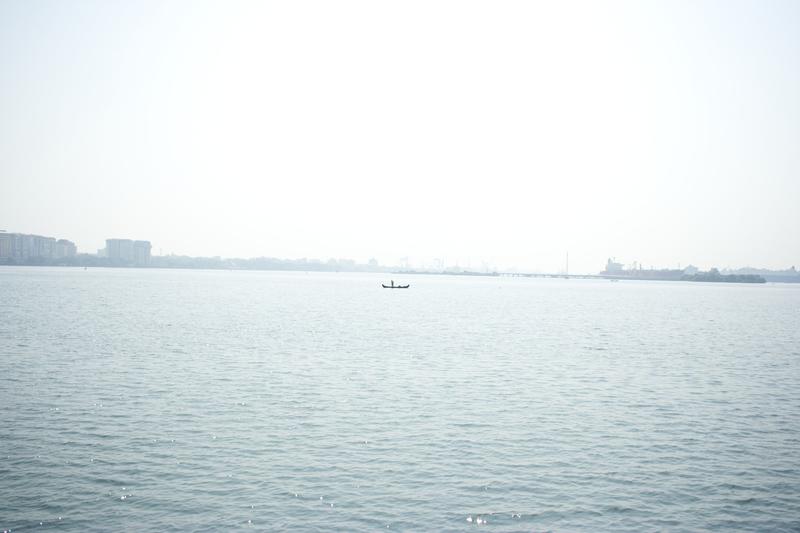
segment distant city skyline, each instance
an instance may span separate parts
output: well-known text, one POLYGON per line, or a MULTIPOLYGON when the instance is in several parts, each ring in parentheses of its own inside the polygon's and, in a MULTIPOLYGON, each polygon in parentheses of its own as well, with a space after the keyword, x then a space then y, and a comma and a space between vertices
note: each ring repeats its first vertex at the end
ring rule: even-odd
MULTIPOLYGON (((0 264, 7 259, 17 260, 73 258, 77 255, 86 255, 109 259, 112 266, 151 266, 152 247, 151 241, 142 240, 111 238, 105 239, 105 246, 94 251, 80 249, 70 240, 48 236, 15 232, 0 229, 0 264)), ((497 265, 482 260, 478 265, 471 262, 450 263, 444 258, 414 260, 406 256, 395 261, 380 261, 374 257, 362 260, 339 256, 323 257, 281 257, 269 254, 250 256, 223 256, 216 254, 194 256, 187 254, 159 253, 154 257, 189 257, 193 259, 252 260, 270 258, 290 264, 298 261, 310 264, 336 263, 347 268, 362 266, 434 271, 508 272, 560 274, 595 274, 601 271, 600 266, 596 270, 584 271, 569 270, 568 255, 562 268, 550 270, 520 268, 514 265, 497 265)), ((645 270, 672 269, 691 274, 698 272, 698 267, 691 263, 683 265, 645 265, 639 261, 617 262, 616 258, 608 257, 605 264, 605 273, 612 273, 627 270, 645 270)), ((714 265, 705 269, 717 268, 733 271, 750 269, 768 271, 795 271, 795 265, 774 269, 765 268, 754 264, 721 267, 714 265)))
POLYGON ((45 258, 49 259, 74 258, 77 253, 77 248, 74 242, 66 239, 47 236, 4 232, 0 230, 0 261, 9 259, 20 260, 26 260, 30 258, 45 258))
POLYGON ((368 2, 265 3, 198 1, 156 2, 43 2, 0 2, 0 228, 32 234, 68 236, 80 250, 96 252, 109 236, 150 239, 154 253, 234 257, 347 257, 390 264, 407 257, 410 263, 434 262, 549 272, 564 270, 567 251, 572 272, 597 272, 609 257, 659 268, 693 264, 703 269, 748 266, 782 269, 800 263, 800 39, 799 2, 510 2, 499 5, 476 2, 409 2, 400 6, 368 2))

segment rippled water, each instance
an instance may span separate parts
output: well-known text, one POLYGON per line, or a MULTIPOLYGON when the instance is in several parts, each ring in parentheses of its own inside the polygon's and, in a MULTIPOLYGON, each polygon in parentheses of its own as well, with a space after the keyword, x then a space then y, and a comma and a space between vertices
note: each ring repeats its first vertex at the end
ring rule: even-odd
POLYGON ((796 531, 800 528, 800 287, 640 282, 619 282, 412 276, 410 291, 382 290, 374 275, 258 272, 0 268, 0 529, 121 530, 255 529, 465 531, 711 530, 796 531))

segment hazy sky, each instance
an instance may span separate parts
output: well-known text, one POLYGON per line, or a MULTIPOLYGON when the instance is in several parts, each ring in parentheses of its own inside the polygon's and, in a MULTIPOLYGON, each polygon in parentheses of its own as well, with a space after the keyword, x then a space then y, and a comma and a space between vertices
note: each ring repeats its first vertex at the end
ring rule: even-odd
POLYGON ((157 252, 195 255, 377 258, 387 264, 406 256, 416 264, 443 257, 449 264, 510 266, 548 271, 561 270, 568 250, 571 271, 598 271, 608 256, 649 266, 800 266, 800 1, 585 2, 301 2, 0 1, 0 229, 70 238, 83 251, 95 252, 108 236, 149 239, 157 252))

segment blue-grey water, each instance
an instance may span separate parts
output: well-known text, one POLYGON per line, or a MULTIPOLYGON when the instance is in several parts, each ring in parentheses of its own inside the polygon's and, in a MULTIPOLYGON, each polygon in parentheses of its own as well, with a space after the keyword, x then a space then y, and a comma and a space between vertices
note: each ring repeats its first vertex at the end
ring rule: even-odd
POLYGON ((800 286, 413 276, 411 290, 382 290, 387 275, 3 267, 0 276, 0 529, 81 531, 250 529, 254 530, 563 531, 800 531, 800 286))

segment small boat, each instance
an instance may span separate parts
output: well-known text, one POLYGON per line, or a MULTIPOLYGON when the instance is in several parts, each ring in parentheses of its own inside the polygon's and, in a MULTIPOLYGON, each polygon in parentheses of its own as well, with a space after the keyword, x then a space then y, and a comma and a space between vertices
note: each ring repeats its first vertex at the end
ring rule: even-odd
POLYGON ((392 280, 390 285, 381 284, 383 288, 396 289, 406 289, 410 287, 410 284, 402 285, 395 285, 393 280, 392 280))

